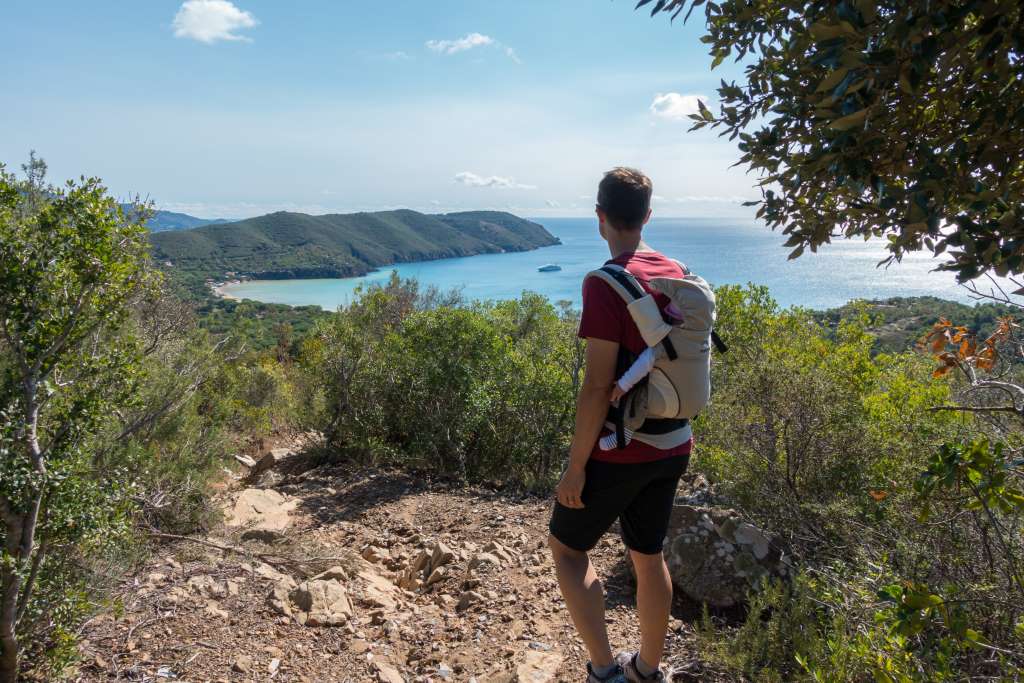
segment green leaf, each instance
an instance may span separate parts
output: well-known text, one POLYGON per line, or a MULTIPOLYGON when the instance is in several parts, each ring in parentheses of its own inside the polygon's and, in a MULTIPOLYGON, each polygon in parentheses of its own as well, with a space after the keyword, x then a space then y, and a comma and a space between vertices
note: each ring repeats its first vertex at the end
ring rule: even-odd
POLYGON ((830 72, 819 84, 816 89, 816 92, 822 92, 830 90, 839 84, 851 69, 849 66, 844 66, 830 72))
POLYGON ((837 24, 827 24, 823 22, 818 22, 810 26, 808 30, 811 35, 815 40, 820 42, 848 36, 853 36, 857 35, 857 30, 848 22, 842 21, 837 24))
POLYGON ((711 122, 715 120, 714 116, 710 110, 706 106, 702 100, 697 99, 698 108, 701 116, 704 120, 711 122))
POLYGON ((846 131, 854 128, 864 123, 868 112, 866 108, 835 120, 830 123, 829 127, 835 130, 842 131, 846 131))

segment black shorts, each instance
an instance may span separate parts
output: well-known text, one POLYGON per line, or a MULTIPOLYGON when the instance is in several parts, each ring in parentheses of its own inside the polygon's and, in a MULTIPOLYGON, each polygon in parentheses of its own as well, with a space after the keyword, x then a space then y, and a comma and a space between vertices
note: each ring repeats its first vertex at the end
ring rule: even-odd
POLYGON ((586 479, 581 498, 584 507, 580 509, 567 508, 556 501, 549 526, 550 533, 559 541, 570 548, 584 552, 591 550, 616 519, 620 520, 622 539, 629 549, 644 554, 655 554, 661 552, 679 480, 688 468, 689 455, 681 455, 649 463, 629 464, 609 463, 591 460, 586 464, 586 479))

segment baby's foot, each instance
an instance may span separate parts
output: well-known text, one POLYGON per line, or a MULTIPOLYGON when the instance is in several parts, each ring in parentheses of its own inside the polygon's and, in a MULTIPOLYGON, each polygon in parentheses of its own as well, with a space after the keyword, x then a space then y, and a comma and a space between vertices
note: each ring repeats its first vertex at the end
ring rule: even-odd
MULTIPOLYGON (((602 437, 599 441, 599 448, 606 451, 616 449, 618 446, 618 442, 616 433, 612 433, 602 437)), ((627 446, 630 443, 632 438, 632 432, 628 429, 624 431, 624 441, 627 446)))

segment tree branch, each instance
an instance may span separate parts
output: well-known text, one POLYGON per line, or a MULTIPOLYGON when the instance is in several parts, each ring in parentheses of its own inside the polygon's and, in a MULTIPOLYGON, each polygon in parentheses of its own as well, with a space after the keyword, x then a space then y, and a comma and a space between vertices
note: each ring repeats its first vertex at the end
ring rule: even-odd
POLYGON ((1022 411, 1013 406, 994 406, 990 407, 980 406, 962 406, 948 405, 946 406, 939 406, 928 408, 928 412, 948 411, 985 413, 990 412, 1007 412, 1019 415, 1024 415, 1024 411, 1022 411))
POLYGON ((327 556, 300 558, 289 558, 273 554, 253 552, 249 550, 235 546, 222 545, 208 540, 194 537, 153 531, 149 531, 146 535, 156 539, 187 541, 226 552, 233 553, 238 555, 255 557, 270 565, 298 567, 302 565, 323 562, 337 562, 349 560, 352 556, 327 556))

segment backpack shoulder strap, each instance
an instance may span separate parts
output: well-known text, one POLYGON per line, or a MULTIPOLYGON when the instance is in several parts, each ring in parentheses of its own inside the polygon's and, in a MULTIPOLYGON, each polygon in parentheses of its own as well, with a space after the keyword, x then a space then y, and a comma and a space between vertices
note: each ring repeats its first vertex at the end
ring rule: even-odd
POLYGON ((585 278, 596 277, 603 280, 616 291, 627 304, 635 300, 642 298, 647 294, 636 278, 626 269, 614 264, 608 264, 599 269, 590 272, 585 278))
MULTIPOLYGON (((620 266, 612 264, 608 264, 599 269, 591 272, 586 277, 597 277, 603 280, 617 292, 628 305, 649 295, 636 278, 626 269, 620 266)), ((673 361, 677 359, 677 352, 669 337, 665 336, 661 341, 666 351, 668 358, 673 361)))

